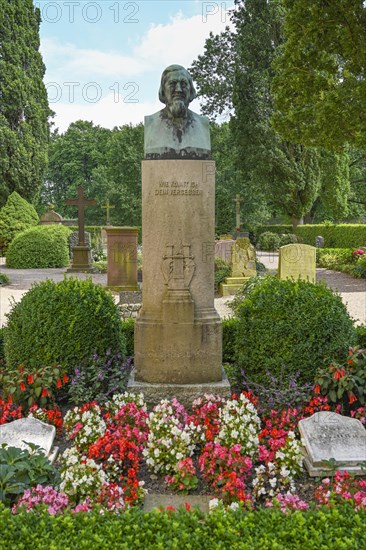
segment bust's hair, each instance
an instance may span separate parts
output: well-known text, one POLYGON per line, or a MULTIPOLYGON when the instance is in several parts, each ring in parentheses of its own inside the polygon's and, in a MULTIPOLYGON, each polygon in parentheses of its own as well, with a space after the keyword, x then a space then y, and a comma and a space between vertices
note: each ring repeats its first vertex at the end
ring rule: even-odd
POLYGON ((192 77, 188 71, 183 66, 177 65, 169 65, 163 72, 161 78, 161 82, 159 90, 159 99, 162 103, 166 104, 165 91, 165 86, 166 80, 170 72, 179 71, 184 71, 189 82, 190 87, 190 91, 189 102, 193 101, 196 97, 196 91, 194 86, 192 77))

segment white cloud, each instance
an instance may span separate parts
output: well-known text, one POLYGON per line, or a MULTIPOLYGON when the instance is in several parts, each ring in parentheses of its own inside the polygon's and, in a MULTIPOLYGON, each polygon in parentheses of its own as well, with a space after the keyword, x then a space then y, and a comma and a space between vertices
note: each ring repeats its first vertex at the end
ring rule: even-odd
MULTIPOLYGON (((197 15, 190 18, 185 18, 180 14, 173 17, 170 23, 166 25, 152 25, 148 32, 142 39, 140 45, 135 48, 135 53, 138 58, 150 62, 150 67, 157 67, 161 69, 166 66, 172 64, 180 64, 184 66, 190 66, 192 62, 198 55, 203 53, 205 41, 208 37, 211 30, 215 34, 221 33, 229 23, 226 13, 221 10, 214 14, 206 16, 206 21, 203 15, 197 15)), ((206 4, 213 4, 213 10, 215 5, 219 11, 217 3, 213 3, 206 2, 206 4)))
MULTIPOLYGON (((137 123, 143 121, 144 115, 153 113, 163 107, 156 98, 162 70, 168 65, 174 63, 189 67, 194 59, 203 53, 205 41, 211 31, 216 34, 224 30, 230 24, 224 2, 204 2, 206 13, 187 18, 180 14, 175 15, 167 24, 154 24, 131 50, 123 53, 92 48, 80 48, 71 43, 62 43, 52 37, 41 39, 41 52, 47 68, 45 82, 52 85, 48 87, 49 97, 51 102, 50 106, 56 113, 55 124, 62 132, 66 130, 71 122, 80 119, 91 120, 96 124, 109 128, 128 123, 137 123), (131 94, 138 99, 138 103, 127 103, 117 99, 119 93, 125 100, 131 94), (134 96, 134 86, 138 88, 138 93, 134 96), (67 83, 77 83, 74 87, 67 83)), ((196 100, 190 107, 199 112, 199 104, 196 100)))
POLYGON ((61 133, 66 131, 70 123, 80 119, 91 121, 96 125, 111 129, 116 126, 121 126, 125 124, 136 124, 143 122, 145 114, 150 114, 157 111, 159 108, 158 102, 132 103, 127 103, 123 101, 123 96, 117 96, 110 94, 105 97, 96 103, 73 103, 59 102, 50 106, 56 113, 54 120, 54 128, 58 128, 61 133))

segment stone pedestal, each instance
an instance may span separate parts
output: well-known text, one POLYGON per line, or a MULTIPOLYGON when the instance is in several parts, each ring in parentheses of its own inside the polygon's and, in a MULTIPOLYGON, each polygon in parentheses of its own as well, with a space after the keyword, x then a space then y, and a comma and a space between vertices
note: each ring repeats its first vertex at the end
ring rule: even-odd
POLYGON ((230 396, 230 388, 227 380, 223 381, 222 366, 222 336, 221 321, 214 307, 214 201, 215 197, 214 162, 198 160, 155 160, 142 162, 142 237, 144 270, 143 279, 142 309, 135 323, 135 372, 129 386, 152 396, 160 392, 161 398, 165 397, 168 386, 170 395, 180 396, 183 386, 193 396, 198 389, 192 386, 215 385, 215 392, 230 396))
POLYGON ((73 246, 73 258, 71 267, 66 272, 91 272, 94 270, 89 262, 90 250, 89 246, 79 246, 73 246))
POLYGON ((137 291, 139 288, 137 282, 137 255, 138 233, 138 228, 130 227, 105 227, 104 229, 107 235, 107 257, 108 261, 107 274, 107 288, 117 291, 137 291))

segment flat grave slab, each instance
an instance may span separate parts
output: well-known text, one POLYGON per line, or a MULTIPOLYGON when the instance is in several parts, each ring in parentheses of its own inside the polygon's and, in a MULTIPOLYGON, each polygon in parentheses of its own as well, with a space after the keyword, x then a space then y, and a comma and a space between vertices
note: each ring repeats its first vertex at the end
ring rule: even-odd
POLYGON ((337 470, 344 471, 358 475, 366 475, 361 466, 362 463, 366 463, 366 431, 361 422, 357 419, 343 416, 336 413, 325 411, 321 411, 316 413, 309 418, 301 420, 298 425, 304 447, 306 451, 305 465, 311 477, 327 475, 332 471, 331 467, 324 462, 331 459, 335 459, 335 466, 337 470))
POLYGON ((41 448, 52 463, 55 459, 57 455, 57 448, 53 449, 52 448, 56 433, 55 427, 41 421, 32 417, 28 417, 26 418, 22 418, 0 426, 0 445, 5 443, 6 445, 22 449, 30 450, 30 448, 27 444, 27 442, 37 445, 41 448))

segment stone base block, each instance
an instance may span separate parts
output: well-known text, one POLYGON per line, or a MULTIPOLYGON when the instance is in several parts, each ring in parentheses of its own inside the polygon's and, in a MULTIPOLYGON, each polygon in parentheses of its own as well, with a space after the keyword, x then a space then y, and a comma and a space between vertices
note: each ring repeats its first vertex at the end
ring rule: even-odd
POLYGON ((211 394, 218 395, 227 399, 231 397, 231 388, 225 372, 222 368, 222 380, 218 382, 193 384, 178 384, 156 383, 137 382, 135 379, 135 372, 132 371, 127 387, 128 391, 134 393, 143 393, 146 402, 149 408, 154 406, 159 403, 162 399, 171 399, 175 396, 186 408, 190 409, 193 401, 205 394, 211 394))
POLYGON ((73 249, 73 259, 71 267, 66 272, 91 272, 95 271, 89 261, 89 246, 75 246, 73 249))
MULTIPOLYGON (((304 464, 308 473, 310 477, 329 477, 333 475, 334 469, 329 468, 325 466, 314 465, 310 460, 309 456, 305 456, 304 460, 304 464)), ((354 466, 337 464, 336 469, 342 472, 346 471, 350 474, 357 476, 364 476, 365 474, 364 470, 362 470, 361 465, 357 466, 354 466)))
POLYGON ((150 319, 143 318, 143 308, 135 323, 135 359, 136 381, 155 384, 196 384, 221 382, 222 376, 222 330, 221 321, 215 310, 210 311, 207 318, 194 319, 193 303, 187 302, 180 303, 164 303, 164 320, 150 319), (173 319, 169 316, 174 313, 173 319))
POLYGON ((249 277, 229 277, 225 279, 225 283, 221 283, 220 286, 220 295, 224 297, 227 296, 235 295, 238 291, 249 278, 249 277))
POLYGON ((108 285, 107 284, 106 289, 110 290, 114 292, 132 292, 139 291, 139 289, 138 285, 133 286, 119 285, 111 285, 113 286, 108 285))

